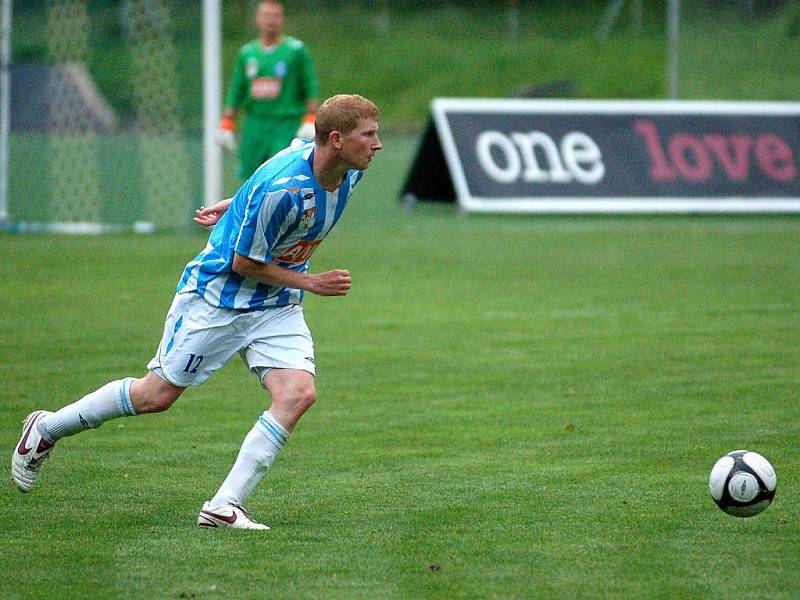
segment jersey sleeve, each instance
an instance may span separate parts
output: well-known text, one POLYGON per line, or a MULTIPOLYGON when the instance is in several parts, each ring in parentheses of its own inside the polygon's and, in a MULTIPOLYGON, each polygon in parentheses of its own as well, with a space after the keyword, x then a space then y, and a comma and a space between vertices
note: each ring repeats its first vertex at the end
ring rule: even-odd
POLYGON ((319 82, 310 53, 304 43, 298 50, 298 56, 301 75, 301 79, 302 93, 305 101, 319 98, 319 82))
POLYGON ((229 89, 225 104, 225 108, 239 109, 246 100, 248 92, 248 83, 245 71, 245 56, 242 50, 237 55, 233 70, 229 89))
POLYGON ((260 262, 267 263, 273 262, 271 252, 282 238, 296 226, 298 210, 291 193, 287 190, 265 190, 256 188, 251 195, 245 208, 239 230, 234 247, 236 253, 260 262))

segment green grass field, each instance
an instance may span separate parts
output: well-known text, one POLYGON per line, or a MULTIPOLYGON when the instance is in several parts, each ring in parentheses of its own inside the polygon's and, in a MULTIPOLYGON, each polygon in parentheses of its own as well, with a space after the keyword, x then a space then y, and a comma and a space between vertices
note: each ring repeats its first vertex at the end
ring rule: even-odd
MULTIPOLYGON (((307 298, 306 313, 317 345, 319 399, 247 505, 254 515, 273 525, 269 533, 198 530, 195 514, 226 475, 244 435, 269 400, 237 359, 165 414, 109 422, 98 430, 60 441, 34 492, 22 496, 6 476, 0 490, 0 598, 343 598, 796 598, 800 583, 800 444, 800 220, 796 217, 462 217, 446 206, 420 206, 410 213, 394 202, 413 146, 387 140, 387 152, 377 159, 339 226, 315 257, 314 270, 347 267, 355 284, 347 298, 307 298), (775 504, 755 519, 736 519, 717 510, 707 492, 707 475, 718 456, 740 447, 759 451, 772 461, 779 476, 775 504)), ((158 342, 164 317, 182 266, 205 244, 203 232, 186 235, 79 237, 0 235, 0 444, 10 456, 25 416, 35 408, 55 409, 114 378, 142 373, 158 342)))

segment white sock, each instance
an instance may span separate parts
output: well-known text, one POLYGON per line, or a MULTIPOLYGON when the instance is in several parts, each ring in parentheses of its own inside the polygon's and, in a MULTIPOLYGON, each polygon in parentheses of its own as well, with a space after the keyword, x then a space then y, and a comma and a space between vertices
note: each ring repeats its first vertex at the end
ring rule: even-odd
POLYGON ((130 416, 135 414, 130 398, 130 388, 132 377, 121 380, 113 381, 73 403, 62 408, 56 412, 41 419, 38 423, 39 433, 49 440, 54 442, 63 437, 73 435, 87 429, 99 427, 103 422, 122 416, 130 416))
POLYGON ((229 503, 241 505, 258 484, 265 474, 288 439, 289 433, 275 419, 270 412, 266 410, 246 436, 240 450, 235 463, 227 477, 218 491, 209 503, 211 510, 229 503))

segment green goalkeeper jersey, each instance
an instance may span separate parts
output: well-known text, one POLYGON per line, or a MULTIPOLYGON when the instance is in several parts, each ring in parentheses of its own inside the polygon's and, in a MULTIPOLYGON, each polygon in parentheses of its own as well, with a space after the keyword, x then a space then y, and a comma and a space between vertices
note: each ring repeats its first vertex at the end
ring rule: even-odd
POLYGON ((255 40, 243 46, 238 53, 226 102, 226 108, 241 109, 250 114, 261 117, 300 117, 307 111, 307 100, 319 98, 319 83, 307 48, 301 40, 285 35, 283 41, 277 46, 267 49, 262 47, 259 40, 255 40))

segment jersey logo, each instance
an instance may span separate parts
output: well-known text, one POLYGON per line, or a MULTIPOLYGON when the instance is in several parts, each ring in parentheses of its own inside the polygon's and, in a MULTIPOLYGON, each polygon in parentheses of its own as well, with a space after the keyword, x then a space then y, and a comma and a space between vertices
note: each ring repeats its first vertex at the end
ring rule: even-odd
POLYGON ((286 250, 281 256, 277 257, 278 261, 295 264, 303 263, 311 257, 319 245, 321 244, 322 240, 318 240, 314 241, 300 241, 286 250))
POLYGON ((314 192, 310 191, 302 194, 304 217, 306 216, 305 213, 311 209, 316 207, 316 197, 314 192))
POLYGON ((308 229, 314 224, 316 217, 317 211, 317 207, 311 207, 303 212, 303 215, 299 223, 299 229, 308 229))
POLYGON ((264 77, 260 78, 252 79, 250 92, 251 98, 258 99, 275 98, 279 96, 281 90, 282 84, 281 80, 276 78, 268 78, 264 77))
POLYGON ((286 62, 281 61, 281 62, 276 63, 274 69, 276 76, 282 78, 286 75, 287 71, 287 66, 286 62))
POLYGON ((245 70, 246 68, 246 74, 249 79, 255 78, 258 72, 258 59, 252 58, 247 60, 245 70))

